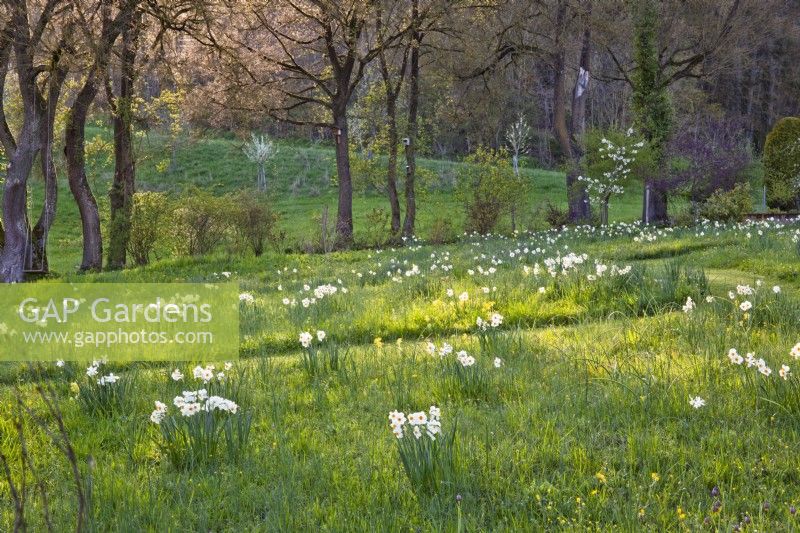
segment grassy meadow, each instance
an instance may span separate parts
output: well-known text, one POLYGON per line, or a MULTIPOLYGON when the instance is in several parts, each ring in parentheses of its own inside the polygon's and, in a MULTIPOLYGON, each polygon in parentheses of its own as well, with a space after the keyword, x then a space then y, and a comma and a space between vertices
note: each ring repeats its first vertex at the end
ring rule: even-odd
MULTIPOLYGON (((76 454, 90 531, 533 531, 796 530, 800 492, 797 436, 800 424, 800 259, 798 223, 765 222, 666 229, 644 228, 632 222, 640 211, 640 190, 611 202, 611 227, 526 231, 514 236, 464 236, 450 245, 426 245, 427 224, 445 211, 458 223, 462 214, 447 186, 434 187, 420 202, 420 240, 399 248, 366 249, 321 255, 271 250, 261 257, 235 257, 221 251, 205 258, 164 259, 146 267, 87 275, 72 274, 81 249, 71 201, 62 190, 61 213, 51 239, 52 263, 60 279, 98 282, 235 281, 241 288, 241 358, 211 369, 204 361, 164 364, 0 366, 0 448, 17 480, 22 473, 21 454, 30 453, 26 469, 44 481, 27 487, 28 529, 64 531, 76 527, 76 489, 71 467, 33 416, 49 429, 55 423, 34 384, 51 385, 76 454), (191 390, 235 401, 208 421, 221 425, 217 454, 168 438, 191 390), (390 412, 435 414, 440 409, 441 427, 421 463, 404 463, 402 451, 429 441, 406 432, 399 440, 390 425, 390 412), (33 407, 25 413, 27 448, 21 448, 14 423, 17 397, 33 407), (91 368, 120 377, 109 388, 97 387, 91 368)), ((327 148, 283 144, 271 184, 288 242, 298 242, 316 229, 311 218, 326 204, 335 212, 332 153, 327 148)), ((221 193, 250 185, 256 175, 235 140, 201 140, 179 151, 175 171, 158 173, 154 157, 139 164, 139 187, 146 190, 176 190, 191 184, 221 193)), ((527 169, 535 190, 532 206, 564 202, 563 174, 527 169)), ((13 528, 14 511, 7 481, 0 475, 0 532, 13 528)), ((378 194, 364 194, 355 201, 357 240, 368 210, 386 204, 378 194)), ((426 160, 422 164, 446 181, 459 170, 459 164, 426 160)), ((95 176, 100 198, 110 179, 107 168, 95 176)))
MULTIPOLYGON (((244 141, 222 137, 208 137, 183 141, 173 153, 164 145, 165 139, 155 133, 138 140, 137 189, 141 191, 166 191, 177 195, 191 186, 219 194, 255 187, 257 166, 248 161, 242 150, 244 141)), ((318 218, 327 206, 331 222, 335 220, 338 195, 335 182, 335 155, 331 146, 307 142, 275 140, 279 150, 267 169, 268 191, 281 218, 280 227, 285 234, 282 249, 301 250, 321 233, 318 218)), ((463 226, 464 213, 453 195, 453 185, 465 163, 422 158, 418 162, 423 178, 418 194, 417 229, 421 238, 427 238, 434 220, 443 217, 452 222, 454 230, 459 231, 463 226)), ((62 274, 73 272, 81 259, 81 239, 77 208, 61 171, 58 214, 51 233, 51 270, 62 274)), ((566 195, 563 172, 536 169, 534 161, 522 158, 521 173, 533 183, 533 196, 519 215, 519 229, 544 229, 548 227, 542 212, 548 203, 564 208, 566 195)), ((110 132, 104 128, 95 127, 87 129, 87 140, 99 147, 89 159, 87 174, 104 219, 108 219, 108 193, 113 177, 113 160, 109 155, 110 132)), ((383 192, 358 185, 353 204, 356 241, 366 245, 370 239, 369 212, 376 208, 390 210, 383 192)), ((625 195, 611 202, 610 221, 635 221, 641 214, 641 186, 633 183, 625 195)), ((41 178, 32 181, 31 213, 38 213, 42 197, 41 178)), ((510 221, 504 220, 501 225, 504 230, 510 230, 510 221)), ((398 169, 400 176, 404 171, 402 165, 398 169)))

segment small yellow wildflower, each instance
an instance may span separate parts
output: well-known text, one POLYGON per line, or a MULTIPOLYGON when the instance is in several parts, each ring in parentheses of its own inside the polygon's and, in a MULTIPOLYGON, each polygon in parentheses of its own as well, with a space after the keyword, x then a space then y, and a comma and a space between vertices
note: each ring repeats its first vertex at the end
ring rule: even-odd
POLYGON ((602 471, 598 471, 595 475, 595 476, 599 483, 604 484, 606 484, 607 480, 606 476, 605 475, 602 471))
POLYGON ((656 472, 652 472, 651 474, 651 478, 653 482, 658 482, 660 479, 660 475, 656 472))
POLYGON ((78 384, 76 382, 72 382, 70 385, 70 391, 75 394, 77 394, 80 392, 80 388, 78 384))
POLYGON ((383 346, 383 342, 381 337, 376 337, 373 342, 374 345, 379 348, 383 346))
POLYGON ((678 519, 682 521, 685 520, 686 516, 687 516, 680 506, 678 506, 677 509, 677 515, 678 519))
POLYGON ((645 510, 644 508, 640 508, 638 512, 638 516, 641 520, 642 519, 645 517, 645 510))

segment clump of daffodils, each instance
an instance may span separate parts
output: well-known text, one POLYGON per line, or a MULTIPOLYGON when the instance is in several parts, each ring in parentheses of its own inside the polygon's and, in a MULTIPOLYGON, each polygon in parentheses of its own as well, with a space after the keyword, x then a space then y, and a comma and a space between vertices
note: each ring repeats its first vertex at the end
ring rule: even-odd
POLYGON ((251 411, 243 411, 235 401, 216 395, 209 394, 206 388, 197 390, 185 391, 173 398, 172 408, 162 401, 154 401, 154 409, 150 415, 150 420, 159 430, 159 437, 157 443, 162 451, 177 468, 189 468, 225 457, 236 461, 246 448, 249 438, 252 415, 251 411))
MULTIPOLYGON (((303 348, 310 348, 314 340, 315 336, 308 332, 301 332, 299 336, 299 342, 303 348)), ((316 340, 320 343, 325 340, 327 335, 325 331, 319 330, 316 333, 316 340)))
MULTIPOLYGON (((298 337, 298 341, 303 349, 301 361, 303 368, 310 377, 313 377, 324 371, 337 371, 341 369, 344 362, 344 352, 340 350, 339 346, 333 342, 325 342, 327 338, 327 333, 322 330, 317 330, 315 335, 308 331, 301 332, 298 337)), ((377 338, 375 344, 379 345, 381 339, 377 338)))
POLYGON ((504 317, 500 313, 494 312, 486 319, 479 317, 476 320, 476 325, 480 331, 485 331, 489 328, 497 328, 503 324, 504 317))
POLYGON ((474 357, 469 355, 466 351, 463 350, 458 352, 457 357, 458 362, 460 363, 462 367, 470 367, 475 365, 476 361, 474 357))
MULTIPOLYGON (((217 396, 209 396, 206 389, 201 389, 196 391, 183 391, 181 395, 174 397, 173 404, 180 412, 181 416, 186 417, 191 417, 201 412, 212 412, 217 411, 225 413, 236 414, 240 407, 233 401, 217 396)), ((151 413, 150 420, 156 424, 160 424, 167 415, 167 406, 159 401, 155 401, 155 410, 151 413)))
POLYGON ((437 435, 441 432, 441 424, 440 420, 441 412, 439 408, 435 406, 431 406, 427 414, 425 411, 409 413, 407 416, 402 412, 396 410, 389 413, 389 418, 391 430, 398 439, 404 438, 408 430, 414 438, 419 439, 424 435, 431 440, 435 440, 437 435))
POLYGON ((413 412, 408 414, 396 410, 389 413, 389 424, 398 444, 398 451, 402 465, 415 491, 430 494, 437 492, 447 483, 453 480, 455 472, 455 427, 446 435, 442 430, 440 409, 432 405, 428 411, 413 412))
POLYGON ((102 369, 106 364, 106 360, 94 360, 85 370, 86 382, 74 382, 71 388, 77 400, 84 410, 93 414, 111 415, 116 411, 124 407, 132 387, 132 381, 123 379, 112 372, 107 372, 102 369))
POLYGON ((112 373, 103 376, 99 368, 107 362, 104 360, 94 360, 90 366, 86 369, 86 375, 90 378, 97 378, 96 381, 98 385, 102 386, 114 384, 119 380, 119 376, 117 376, 112 373), (98 379, 97 376, 101 376, 98 379))
MULTIPOLYGON (((206 384, 208 384, 216 379, 217 381, 221 382, 225 380, 225 371, 232 369, 232 363, 225 363, 224 370, 218 371, 215 365, 211 364, 208 364, 204 366, 200 365, 196 366, 192 371, 192 374, 195 380, 199 380, 206 384)), ((172 375, 172 379, 175 381, 180 381, 183 377, 182 373, 177 368, 172 375)))

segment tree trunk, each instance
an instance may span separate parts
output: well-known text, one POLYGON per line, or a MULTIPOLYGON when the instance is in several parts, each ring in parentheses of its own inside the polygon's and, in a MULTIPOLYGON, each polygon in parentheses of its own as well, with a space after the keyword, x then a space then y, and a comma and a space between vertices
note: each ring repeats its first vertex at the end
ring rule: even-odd
POLYGON ((572 109, 570 133, 572 145, 573 164, 569 170, 567 176, 569 215, 570 221, 574 223, 585 223, 591 220, 591 208, 588 193, 583 183, 577 180, 578 175, 581 170, 581 161, 585 152, 584 143, 586 108, 589 93, 591 45, 590 17, 592 5, 590 0, 587 6, 586 19, 579 62, 579 70, 572 93, 572 109))
MULTIPOLYGON (((565 47, 563 39, 566 28, 567 4, 563 0, 558 3, 556 18, 556 49, 553 55, 554 81, 553 92, 553 121, 554 133, 562 152, 562 157, 567 166, 566 179, 566 184, 569 221, 573 223, 587 222, 589 218, 589 204, 586 189, 578 179, 582 154, 579 146, 575 139, 575 131, 570 131, 567 121, 566 99, 565 47)), ((574 89, 572 105, 585 106, 585 94, 576 99, 574 89)), ((573 128, 576 123, 573 116, 573 128)))
POLYGON ((29 245, 27 211, 27 181, 33 167, 38 148, 39 139, 37 134, 38 124, 32 109, 25 113, 22 129, 18 138, 15 151, 9 158, 3 195, 3 209, 4 245, 0 259, 0 279, 6 283, 16 283, 24 281, 24 274, 26 254, 29 245))
POLYGON ((83 271, 102 269, 102 245, 98 207, 86 177, 85 166, 85 124, 88 111, 97 91, 96 80, 91 73, 75 100, 70 111, 65 133, 65 154, 69 186, 78 206, 81 218, 83 239, 83 258, 80 268, 83 271))
POLYGON ((257 190, 263 192, 267 189, 265 163, 259 163, 258 165, 257 186, 257 190))
POLYGON ((387 185, 389 201, 391 209, 391 232, 392 238, 396 238, 399 234, 401 229, 401 216, 397 185, 398 134, 397 128, 396 95, 391 95, 387 93, 386 97, 388 126, 388 140, 389 148, 387 174, 387 185))
POLYGON ((566 14, 567 6, 565 0, 561 0, 558 4, 556 20, 556 28, 555 51, 553 55, 554 82, 553 87, 553 126, 555 135, 563 154, 564 161, 572 161, 572 148, 570 134, 568 128, 566 116, 565 73, 565 47, 563 41, 564 34, 566 30, 566 14))
POLYGON ((404 236, 411 238, 415 232, 416 210, 415 183, 416 169, 416 145, 418 133, 418 111, 420 90, 419 85, 420 68, 419 61, 419 50, 421 42, 421 36, 417 28, 419 16, 419 0, 412 0, 412 22, 414 29, 412 37, 410 61, 409 92, 408 127, 408 143, 405 148, 406 162, 406 177, 405 190, 406 210, 403 231, 404 236))
POLYGON ((115 112, 113 120, 114 132, 115 170, 113 183, 109 192, 110 208, 109 247, 107 264, 110 269, 120 269, 126 267, 127 251, 130 234, 131 213, 135 188, 135 159, 133 151, 132 130, 132 103, 134 92, 136 50, 138 21, 134 20, 122 32, 122 49, 120 59, 120 93, 115 105, 115 112))
POLYGON ((41 170, 44 182, 45 194, 41 212, 31 234, 29 269, 49 273, 49 265, 46 248, 48 236, 56 215, 58 191, 57 174, 54 163, 53 153, 54 137, 54 125, 57 112, 57 106, 63 84, 67 74, 67 69, 63 67, 57 67, 51 74, 51 78, 48 84, 47 100, 41 103, 39 110, 40 115, 45 117, 45 121, 40 130, 40 154, 41 170))
POLYGON ((336 155, 338 186, 339 192, 336 232, 337 248, 349 248, 353 242, 352 188, 349 154, 348 126, 345 106, 336 106, 334 113, 334 123, 336 127, 335 135, 336 139, 336 155))
POLYGON ((642 220, 649 224, 664 225, 669 224, 668 209, 668 192, 658 187, 658 184, 652 180, 647 180, 645 184, 643 203, 642 220), (648 188, 650 192, 649 197, 649 207, 648 204, 648 188))
POLYGON ((40 160, 45 192, 42 209, 38 220, 31 232, 29 256, 27 260, 27 269, 49 273, 49 266, 46 247, 48 234, 52 225, 56 212, 58 191, 57 186, 57 174, 54 166, 52 149, 54 128, 53 123, 48 116, 40 132, 40 160))
POLYGON ((401 214, 397 186, 397 165, 399 136, 397 126, 397 102, 405 74, 406 63, 408 56, 408 49, 404 52, 402 64, 399 70, 397 82, 393 83, 391 74, 386 56, 385 43, 383 37, 383 13, 381 4, 379 1, 376 6, 376 30, 378 45, 381 50, 378 55, 386 102, 386 112, 388 124, 388 143, 387 190, 391 212, 391 240, 396 240, 401 230, 401 214))
POLYGON ((20 9, 14 12, 13 28, 9 26, 3 30, 0 51, 0 87, 3 91, 0 106, 0 122, 2 143, 8 160, 3 193, 2 208, 4 236, 4 244, 0 257, 0 280, 7 283, 15 283, 24 281, 25 264, 29 249, 29 226, 27 214, 27 182, 33 167, 40 140, 40 118, 37 111, 38 101, 30 38, 26 10, 20 9), (5 109, 5 83, 11 58, 12 42, 15 54, 15 62, 19 91, 22 101, 22 124, 18 137, 15 141, 6 121, 5 109))

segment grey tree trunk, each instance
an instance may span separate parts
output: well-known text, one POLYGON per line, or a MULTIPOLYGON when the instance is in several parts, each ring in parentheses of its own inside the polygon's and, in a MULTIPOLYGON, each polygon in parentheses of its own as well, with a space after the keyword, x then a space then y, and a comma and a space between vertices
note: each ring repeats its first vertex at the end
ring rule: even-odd
POLYGON ((32 109, 23 117, 23 126, 16 142, 16 150, 9 158, 2 204, 3 210, 4 245, 0 258, 0 279, 6 283, 18 283, 24 281, 25 261, 29 244, 27 210, 27 181, 33 167, 38 148, 39 139, 38 132, 38 123, 32 109))
POLYGON ((416 175, 416 146, 418 134, 418 112, 420 91, 419 82, 420 73, 419 52, 422 37, 418 30, 419 16, 419 0, 412 0, 412 22, 414 29, 412 36, 409 79, 408 133, 408 143, 405 150, 407 170, 405 188, 406 211, 403 227, 403 236, 410 238, 415 234, 416 213, 415 179, 416 175))
POLYGON ((262 192, 266 191, 267 187, 266 172, 264 163, 259 163, 258 166, 257 185, 257 189, 262 192))
MULTIPOLYGON (((45 191, 43 205, 38 220, 31 232, 30 255, 27 269, 40 272, 44 274, 49 272, 49 265, 46 247, 49 233, 56 216, 58 192, 57 175, 53 157, 54 135, 54 127, 58 101, 67 73, 67 69, 63 67, 56 67, 52 73, 48 85, 47 99, 42 101, 39 109, 40 115, 44 117, 44 122, 40 128, 40 161, 45 191)), ((55 64, 59 58, 55 58, 55 64)))
POLYGON ((353 240, 352 189, 349 154, 348 126, 346 112, 346 106, 342 106, 335 109, 334 122, 336 126, 336 157, 339 193, 336 232, 337 247, 344 248, 351 247, 353 240))
POLYGON ((391 212, 391 234, 394 239, 399 234, 401 229, 401 216, 398 192, 397 189, 397 175, 398 143, 399 141, 397 128, 396 105, 396 100, 387 94, 388 141, 389 147, 387 175, 387 189, 391 212))
POLYGON ((387 59, 383 34, 383 12, 379 1, 377 5, 376 22, 376 32, 379 46, 381 50, 378 56, 384 85, 384 90, 388 128, 388 140, 387 191, 391 212, 391 240, 396 240, 401 230, 401 213, 397 187, 397 168, 399 135, 397 125, 397 101, 403 83, 408 55, 408 47, 404 50, 402 62, 397 75, 397 79, 393 82, 387 59))
POLYGON ((591 207, 588 193, 584 185, 576 179, 581 170, 580 165, 585 151, 583 138, 586 127, 585 121, 590 79, 591 39, 590 17, 592 8, 591 0, 587 2, 585 28, 583 33, 578 75, 573 88, 572 99, 571 134, 573 163, 570 168, 567 175, 569 218, 573 223, 588 223, 591 219, 591 207))

